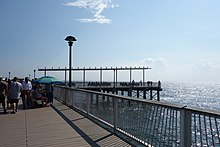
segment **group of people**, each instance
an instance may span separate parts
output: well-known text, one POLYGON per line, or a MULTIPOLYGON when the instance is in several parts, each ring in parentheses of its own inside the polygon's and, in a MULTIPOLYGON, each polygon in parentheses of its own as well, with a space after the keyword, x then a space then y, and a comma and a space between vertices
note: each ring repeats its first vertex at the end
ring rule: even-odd
POLYGON ((22 101, 23 109, 31 108, 32 106, 32 100, 33 98, 37 100, 42 100, 42 102, 45 102, 45 105, 49 106, 53 101, 52 85, 50 84, 46 85, 45 88, 46 89, 42 89, 41 85, 37 84, 32 85, 32 83, 27 76, 22 81, 16 77, 13 78, 13 80, 7 79, 9 80, 3 80, 2 76, 1 78, 0 76, 0 103, 2 104, 3 110, 5 114, 9 112, 6 111, 9 109, 9 105, 11 106, 12 110, 12 112, 10 113, 15 114, 18 110, 18 103, 20 98, 22 98, 22 101))

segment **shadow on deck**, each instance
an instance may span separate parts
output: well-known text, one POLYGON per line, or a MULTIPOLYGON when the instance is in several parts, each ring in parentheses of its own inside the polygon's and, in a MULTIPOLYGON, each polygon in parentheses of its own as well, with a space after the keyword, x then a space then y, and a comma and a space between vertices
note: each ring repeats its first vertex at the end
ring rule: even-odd
POLYGON ((132 146, 130 145, 113 134, 107 131, 93 122, 83 116, 75 111, 55 100, 52 107, 45 107, 33 109, 29 109, 25 110, 19 109, 16 114, 3 114, 0 108, 0 146, 8 147, 15 146, 27 147, 48 146, 58 147, 63 146, 73 147, 77 146, 93 146, 97 147, 102 146, 132 146))

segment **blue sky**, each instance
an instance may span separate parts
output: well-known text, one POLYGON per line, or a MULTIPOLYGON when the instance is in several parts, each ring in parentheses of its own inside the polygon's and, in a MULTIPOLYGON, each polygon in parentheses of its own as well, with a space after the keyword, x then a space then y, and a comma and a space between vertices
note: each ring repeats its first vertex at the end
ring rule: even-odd
MULTIPOLYGON (((220 18, 220 0, 214 0, 125 0, 28 0, 0 0, 0 18, 1 22, 0 33, 1 52, 0 75, 7 77, 10 70, 12 76, 24 77, 29 75, 33 78, 33 70, 46 67, 51 68, 68 67, 68 45, 64 40, 66 36, 72 35, 78 39, 73 48, 73 67, 104 67, 147 66, 153 68, 146 72, 146 79, 155 81, 159 80, 163 81, 192 82, 220 82, 220 48, 220 18)), ((87 75, 87 80, 99 80, 99 72, 89 72, 87 75)), ((118 72, 119 80, 125 80, 129 81, 129 72, 118 72)), ((65 74, 61 72, 58 73, 50 72, 47 74, 63 79, 65 74)), ((142 79, 141 72, 134 72, 132 78, 138 81, 142 79)), ((111 80, 113 76, 112 73, 104 73, 104 80, 111 80)), ((74 74, 74 80, 82 80, 82 74, 78 72, 74 74)), ((43 72, 37 72, 35 76, 39 77, 43 75, 43 72)))

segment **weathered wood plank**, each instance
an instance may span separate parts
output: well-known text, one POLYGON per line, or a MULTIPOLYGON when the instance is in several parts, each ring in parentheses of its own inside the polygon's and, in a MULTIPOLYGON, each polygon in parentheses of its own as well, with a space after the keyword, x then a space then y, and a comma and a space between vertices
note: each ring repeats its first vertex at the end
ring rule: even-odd
POLYGON ((15 114, 2 114, 0 111, 0 146, 9 147, 13 146, 30 147, 51 146, 55 147, 66 146, 70 147, 71 146, 108 146, 131 146, 125 142, 91 121, 68 107, 63 105, 56 100, 53 107, 46 107, 34 109, 20 110, 15 114), (69 122, 63 119, 53 108, 57 108, 55 109, 58 110, 69 119, 69 122), (68 123, 72 121, 72 124, 68 123))

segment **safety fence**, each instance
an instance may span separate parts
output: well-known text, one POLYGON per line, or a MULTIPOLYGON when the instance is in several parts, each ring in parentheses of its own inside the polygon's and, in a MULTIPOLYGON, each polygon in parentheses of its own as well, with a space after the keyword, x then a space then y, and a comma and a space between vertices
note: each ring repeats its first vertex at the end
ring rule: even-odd
POLYGON ((220 137, 219 133, 220 127, 220 113, 208 110, 204 110, 188 108, 187 107, 173 104, 156 101, 139 99, 111 94, 92 91, 54 85, 54 97, 57 98, 66 104, 82 112, 91 118, 97 119, 109 126, 112 127, 115 132, 119 132, 147 146, 155 146, 162 147, 175 146, 186 147, 191 146, 195 147, 212 146, 220 146, 220 137))

